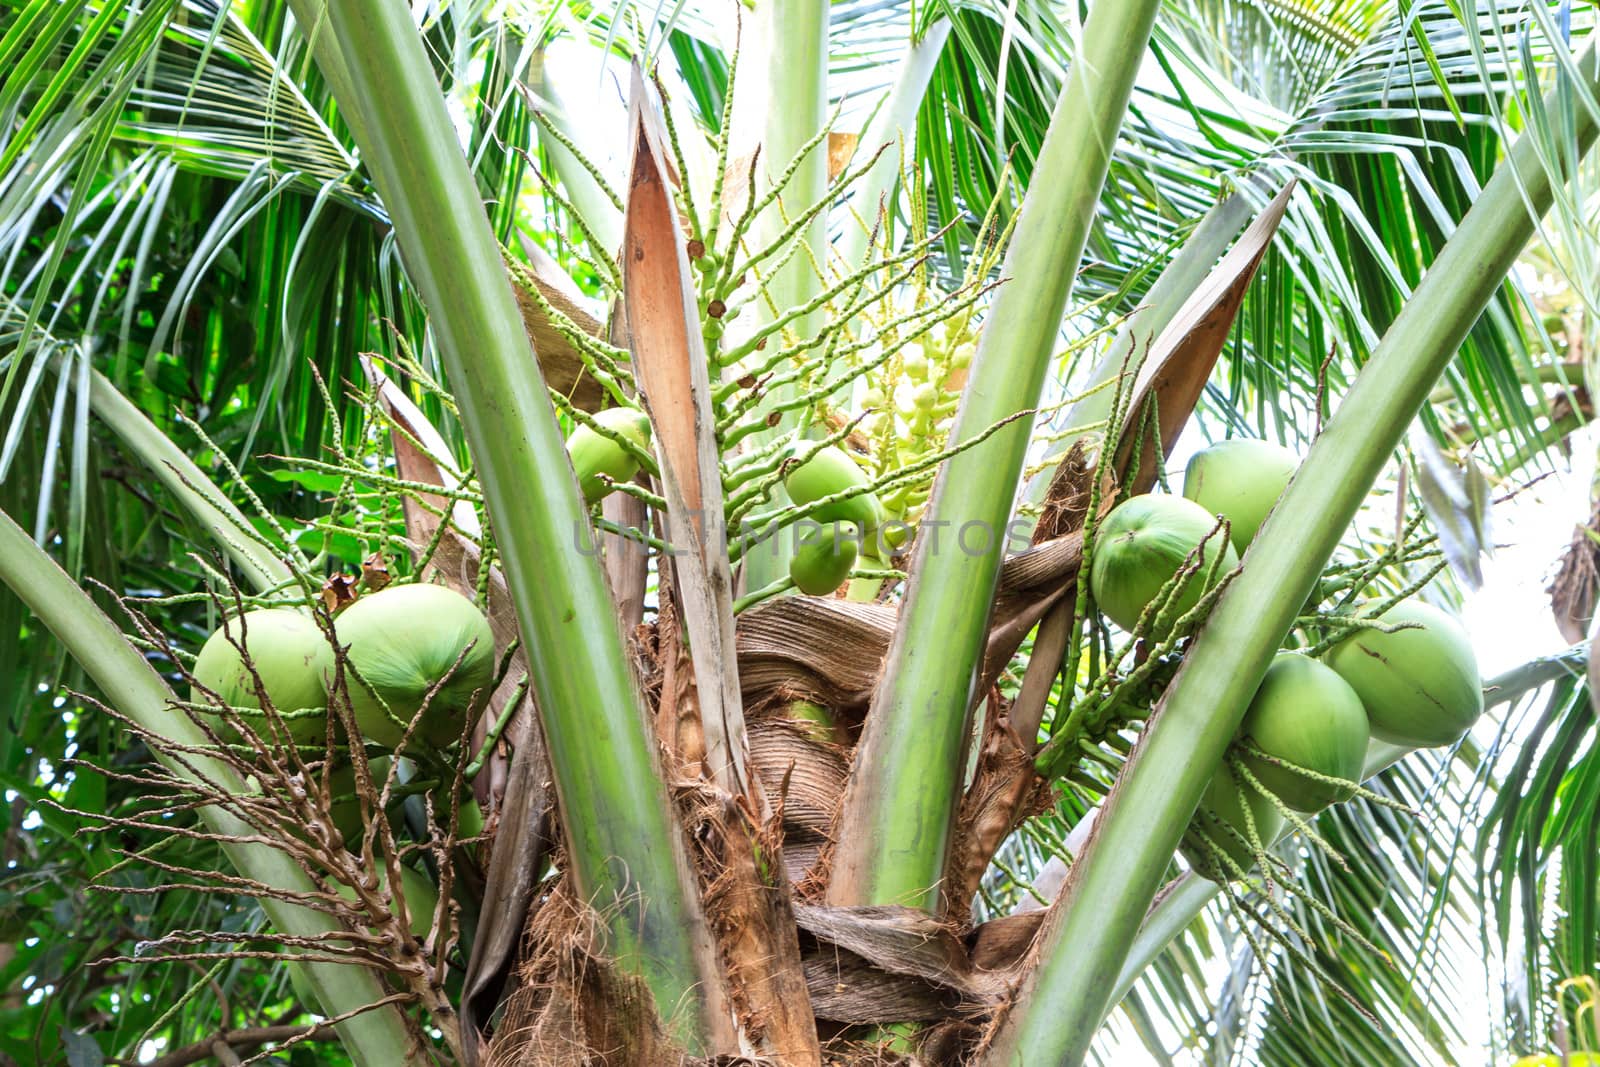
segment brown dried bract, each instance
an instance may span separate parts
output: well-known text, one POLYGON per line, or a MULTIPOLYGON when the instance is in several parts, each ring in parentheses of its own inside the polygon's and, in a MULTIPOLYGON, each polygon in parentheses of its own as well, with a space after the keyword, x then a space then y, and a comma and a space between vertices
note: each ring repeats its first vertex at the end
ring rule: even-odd
POLYGON ((319 592, 319 596, 328 614, 335 614, 357 599, 356 581, 353 577, 343 574, 337 574, 327 578, 319 592))
POLYGON ((375 592, 385 588, 393 579, 386 559, 381 553, 373 553, 362 562, 362 584, 366 591, 375 592))

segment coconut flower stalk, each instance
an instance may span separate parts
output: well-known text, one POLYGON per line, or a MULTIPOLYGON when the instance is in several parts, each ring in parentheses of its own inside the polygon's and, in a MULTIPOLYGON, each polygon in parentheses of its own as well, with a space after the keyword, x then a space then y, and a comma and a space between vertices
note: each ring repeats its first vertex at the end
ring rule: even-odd
MULTIPOLYGON (((1026 419, 948 461, 936 484, 924 524, 943 523, 942 551, 932 551, 932 539, 919 538, 904 607, 853 767, 844 806, 828 899, 835 904, 906 904, 934 911, 962 780, 961 767, 992 601, 1029 434, 1026 419), (955 530, 987 530, 987 544, 969 552, 951 546, 955 530)), ((1137 70, 1144 55, 1158 5, 1154 0, 1095 5, 1050 126, 1002 275, 1007 279, 998 292, 958 411, 953 447, 1038 404, 1059 328, 1137 70)))
MULTIPOLYGON (((828 0, 777 0, 757 6, 755 15, 757 47, 741 66, 742 88, 759 79, 760 92, 736 98, 740 106, 733 119, 738 126, 760 129, 761 168, 774 179, 785 171, 803 147, 815 139, 828 120, 828 0), (751 97, 762 100, 757 111, 751 97)), ((762 284, 777 313, 804 306, 822 291, 823 282, 812 262, 825 268, 828 251, 827 212, 821 212, 795 236, 806 246, 762 284)), ((828 160, 825 140, 813 146, 790 178, 781 197, 756 221, 755 242, 758 247, 778 238, 788 226, 786 217, 823 198, 828 188, 828 160)), ((746 588, 759 590, 786 574, 789 554, 781 538, 771 552, 752 553, 744 563, 746 588)), ((795 321, 790 328, 797 337, 815 336, 825 319, 819 309, 795 321)), ((757 433, 756 441, 765 443, 794 426, 795 413, 784 411, 776 425, 757 433)), ((794 397, 798 386, 792 384, 772 390, 771 403, 781 403, 794 397)), ((775 503, 787 503, 780 487, 772 492, 775 503)))
MULTIPOLYGON (((1537 219, 1553 204, 1554 188, 1535 137, 1523 136, 1500 165, 1378 346, 1246 555, 1241 573, 1219 600, 1109 798, 1095 833, 1073 867, 1036 943, 1036 964, 1024 981, 985 1062, 994 1064, 1082 1062, 1171 856, 1269 663, 1360 504, 1438 379, 1531 236, 1537 219)), ((1597 134, 1593 111, 1563 102, 1575 90, 1590 96, 1600 89, 1600 67, 1592 45, 1574 63, 1582 82, 1575 86, 1564 78, 1544 107, 1568 115, 1577 152, 1561 158, 1573 169, 1597 134)))
MULTIPOLYGON (((114 707, 144 728, 192 751, 181 760, 160 756, 172 772, 196 783, 203 779, 242 794, 247 786, 223 763, 193 751, 209 743, 197 724, 172 705, 176 698, 154 669, 82 589, 5 514, 0 512, 0 581, 9 586, 80 664, 114 707)), ((340 1038, 355 1064, 371 1067, 395 1067, 432 1062, 413 1043, 408 1025, 394 1004, 362 1012, 387 995, 373 970, 341 963, 302 963, 313 992, 329 1018, 362 1011, 336 1024, 340 1038)), ((257 831, 230 812, 207 806, 198 811, 210 831, 224 838, 223 849, 234 869, 246 879, 280 891, 311 894, 318 890, 303 870, 284 852, 252 840, 257 831)), ((343 928, 327 914, 266 897, 261 902, 275 931, 295 937, 315 938, 338 933, 343 928)))
POLYGON ((408 272, 424 299, 479 472, 519 623, 552 767, 575 890, 606 917, 611 942, 605 948, 622 969, 643 977, 670 1032, 691 1052, 706 1051, 714 1019, 726 1016, 715 1002, 721 986, 703 920, 692 894, 682 845, 657 767, 638 692, 558 424, 484 210, 408 7, 383 0, 355 0, 330 6, 330 21, 364 124, 357 137, 400 241, 408 272))

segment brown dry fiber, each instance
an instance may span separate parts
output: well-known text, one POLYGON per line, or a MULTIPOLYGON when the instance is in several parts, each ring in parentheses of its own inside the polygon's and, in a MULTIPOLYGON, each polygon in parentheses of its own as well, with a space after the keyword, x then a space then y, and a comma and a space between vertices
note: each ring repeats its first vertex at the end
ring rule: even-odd
MULTIPOLYGON (((862 710, 869 700, 896 624, 896 608, 887 605, 798 596, 772 599, 741 614, 738 620, 738 659, 741 684, 747 703, 775 694, 802 696, 839 711, 862 710)), ((1025 633, 1042 609, 1057 598, 1076 575, 1080 558, 1081 538, 1073 535, 1027 549, 1003 563, 986 672, 1003 668, 1015 647, 1016 629, 1025 633)))
POLYGON ((711 779, 730 793, 757 796, 746 776, 748 752, 734 651, 732 572, 718 530, 706 528, 706 516, 723 514, 720 468, 705 349, 698 327, 698 309, 663 146, 667 136, 639 69, 634 68, 630 106, 633 156, 624 224, 623 301, 632 348, 634 376, 653 425, 663 491, 668 504, 667 537, 678 549, 671 562, 680 579, 675 585, 684 628, 695 653, 693 665, 711 779))

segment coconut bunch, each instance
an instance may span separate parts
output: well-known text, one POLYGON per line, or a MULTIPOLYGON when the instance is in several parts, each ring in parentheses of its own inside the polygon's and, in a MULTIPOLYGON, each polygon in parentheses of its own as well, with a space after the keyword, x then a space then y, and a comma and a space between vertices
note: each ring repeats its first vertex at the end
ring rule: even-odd
MULTIPOLYGON (((851 160, 833 175, 820 201, 785 203, 781 233, 766 235, 756 220, 790 189, 793 173, 776 173, 771 190, 757 197, 739 161, 730 161, 726 135, 718 132, 708 146, 716 158, 711 203, 700 202, 689 184, 673 190, 688 253, 681 280, 698 314, 723 485, 724 528, 740 534, 729 563, 738 566, 743 550, 788 537, 786 557, 805 551, 786 576, 737 600, 736 612, 790 589, 825 596, 857 578, 850 595, 870 600, 885 580, 902 576, 892 562, 924 508, 939 465, 950 456, 949 433, 979 337, 976 308, 991 288, 1009 232, 996 201, 982 223, 961 279, 938 279, 927 266, 944 234, 931 231, 913 191, 911 241, 860 219, 866 238, 858 255, 827 255, 804 246, 803 230, 820 210, 841 200, 877 161, 877 155, 851 160), (821 290, 800 307, 779 306, 770 282, 793 258, 810 256, 821 290)), ((591 508, 613 493, 625 493, 660 511, 666 505, 648 477, 660 473, 629 351, 610 342, 610 323, 580 320, 512 256, 511 269, 539 321, 571 345, 573 355, 604 395, 598 413, 585 413, 561 390, 551 389, 552 403, 573 424, 567 442, 575 476, 591 508)), ((622 273, 618 262, 605 258, 597 275, 613 287, 595 307, 618 308, 622 273)), ((677 132, 668 128, 666 142, 679 174, 690 173, 677 132)), ((610 533, 629 533, 595 512, 596 526, 610 533)), ((998 425, 975 432, 962 447, 977 447, 998 425)), ((826 125, 798 157, 828 136, 826 125)))
MULTIPOLYGON (((352 932, 299 940, 272 929, 195 931, 143 961, 232 962, 243 949, 259 959, 279 959, 302 1004, 320 1010, 303 969, 305 961, 385 967, 387 991, 432 1013, 451 1007, 446 985, 458 953, 454 883, 477 880, 475 840, 484 828, 475 804, 460 796, 461 773, 435 774, 447 768, 433 746, 455 745, 493 676, 493 640, 472 601, 439 587, 410 583, 367 592, 336 613, 279 603, 258 607, 236 592, 238 610, 228 615, 192 659, 133 601, 123 602, 137 638, 165 660, 184 665, 190 699, 180 705, 211 739, 205 751, 106 708, 153 753, 166 757, 126 769, 143 793, 137 810, 112 809, 77 812, 88 823, 140 831, 160 828, 243 849, 278 853, 273 863, 302 872, 314 888, 312 893, 216 870, 213 850, 196 853, 209 867, 166 852, 159 867, 195 892, 215 894, 231 907, 240 894, 319 911, 352 932), (200 806, 224 811, 235 830, 192 826, 193 814, 200 806), (402 728, 390 717, 411 716, 402 728)), ((145 598, 143 602, 183 603, 185 598, 145 598)))
POLYGON ((1463 737, 1484 711, 1481 675, 1468 635, 1455 617, 1418 599, 1404 599, 1391 603, 1376 602, 1345 618, 1343 633, 1320 651, 1284 651, 1273 661, 1243 720, 1233 748, 1207 791, 1185 840, 1185 855, 1198 870, 1216 880, 1243 876, 1255 863, 1268 861, 1265 852, 1287 823, 1304 830, 1304 817, 1357 795, 1384 805, 1390 802, 1358 786, 1366 771, 1369 743, 1375 739, 1406 750, 1453 745, 1463 737))
POLYGON ((261 608, 230 618, 208 638, 193 666, 194 704, 205 709, 223 738, 237 740, 246 728, 263 741, 277 745, 310 746, 320 753, 330 734, 328 709, 335 700, 347 700, 360 740, 392 751, 438 750, 460 740, 489 693, 495 670, 494 640, 487 619, 469 599, 445 587, 421 582, 387 587, 359 597, 333 617, 329 633, 310 611, 293 608, 261 608))
MULTIPOLYGON (((403 910, 411 936, 423 941, 436 922, 439 892, 430 876, 397 856, 430 844, 426 838, 394 854, 401 888, 391 893, 387 856, 397 848, 394 830, 404 825, 400 806, 419 791, 450 797, 456 791, 418 766, 445 767, 439 753, 464 738, 494 687, 495 647, 488 621, 470 599, 442 586, 421 582, 383 587, 354 599, 331 617, 291 607, 257 608, 229 618, 206 641, 192 667, 192 704, 257 792, 245 804, 248 822, 263 818, 251 805, 280 805, 270 798, 289 796, 297 840, 284 842, 311 869, 319 869, 354 911, 378 923, 403 910), (330 710, 347 706, 361 753, 340 754, 330 710)), ((481 813, 470 796, 453 801, 447 837, 466 841, 482 831, 481 813)), ((312 1004, 299 963, 289 963, 289 976, 305 1003, 312 1004)))
MULTIPOLYGON (((1449 745, 1459 740, 1483 712, 1482 682, 1469 639, 1457 619, 1415 598, 1377 601, 1320 618, 1332 636, 1306 650, 1285 650, 1272 662, 1242 721, 1235 745, 1205 794, 1184 842, 1184 854, 1196 869, 1218 880, 1242 876, 1260 860, 1288 823, 1304 827, 1304 817, 1357 795, 1372 738, 1411 749, 1449 745)), ((1182 495, 1149 493, 1131 497, 1113 508, 1094 530, 1089 583, 1097 608, 1118 627, 1158 645, 1197 626, 1220 584, 1238 565, 1292 478, 1298 462, 1292 452, 1264 442, 1231 439, 1199 452, 1186 467, 1182 495)), ((1352 593, 1361 583, 1344 582, 1352 593)))

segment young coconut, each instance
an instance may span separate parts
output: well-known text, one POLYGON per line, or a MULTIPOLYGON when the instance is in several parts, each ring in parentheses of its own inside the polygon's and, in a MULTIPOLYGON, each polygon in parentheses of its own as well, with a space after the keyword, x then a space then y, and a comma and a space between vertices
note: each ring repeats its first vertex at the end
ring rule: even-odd
POLYGON ((405 728, 427 701, 427 711, 413 736, 423 744, 437 748, 459 741, 467 717, 486 699, 495 668, 495 647, 488 621, 469 599, 443 586, 418 583, 388 587, 360 598, 338 615, 335 625, 340 642, 348 646, 348 662, 361 677, 348 680, 348 690, 357 723, 366 739, 392 749, 400 744, 405 728))
POLYGON ((1245 872, 1255 867, 1256 857, 1250 843, 1251 826, 1263 850, 1271 845, 1284 827, 1284 818, 1272 801, 1248 783, 1236 778, 1225 763, 1210 781, 1180 845, 1180 851, 1193 868, 1203 876, 1218 882, 1234 878, 1233 871, 1211 856, 1211 846, 1219 849, 1245 872))
MULTIPOLYGON (((362 818, 360 799, 357 795, 356 773, 353 766, 347 763, 332 772, 330 783, 330 814, 332 821, 349 849, 358 847, 366 828, 362 818)), ((383 756, 370 759, 368 769, 374 790, 380 793, 390 769, 391 757, 383 756)), ((320 788, 320 781, 313 784, 313 788, 320 788)))
POLYGON ((1448 746, 1462 737, 1483 712, 1482 681, 1469 637, 1456 618, 1426 603, 1404 600, 1384 613, 1378 621, 1389 626, 1413 622, 1420 627, 1388 633, 1370 628, 1357 629, 1328 652, 1325 661, 1349 683, 1364 704, 1373 736, 1392 743, 1416 747, 1448 746))
MULTIPOLYGON (((568 452, 586 502, 592 505, 610 493, 614 487, 612 483, 625 482, 633 478, 639 468, 639 461, 619 443, 581 423, 567 440, 568 452)), ((648 451, 651 445, 652 431, 648 416, 635 408, 617 407, 595 413, 592 417, 597 424, 648 451)))
MULTIPOLYGON (((1316 773, 1354 783, 1360 779, 1369 740, 1369 725, 1359 696, 1335 671, 1305 655, 1284 651, 1273 660, 1242 722, 1239 733, 1266 754, 1316 773)), ((1353 786, 1337 786, 1314 779, 1251 754, 1244 761, 1256 778, 1290 807, 1308 814, 1353 796, 1353 786)))
MULTIPOLYGON (((843 449, 833 446, 820 447, 810 442, 802 442, 797 446, 795 460, 784 476, 784 486, 792 502, 802 506, 870 483, 866 473, 843 449)), ((882 527, 882 539, 892 549, 903 542, 908 531, 900 524, 887 524, 887 513, 876 493, 870 491, 824 506, 807 516, 820 523, 843 521, 854 523, 863 533, 861 552, 876 559, 880 554, 879 533, 882 527)))
MULTIPOLYGON (((438 893, 434 884, 428 876, 412 867, 401 864, 401 897, 405 906, 410 930, 415 937, 424 938, 431 928, 438 903, 438 893)), ((380 864, 378 874, 379 892, 388 893, 389 881, 386 865, 380 864)), ((341 883, 336 886, 337 894, 354 903, 357 898, 354 889, 341 883)))
MULTIPOLYGON (((410 867, 401 865, 401 895, 404 900, 411 933, 418 939, 425 938, 431 929, 438 902, 438 893, 433 883, 425 874, 410 867)), ((304 971, 305 964, 290 962, 286 965, 291 986, 302 1005, 312 1011, 320 1013, 321 1008, 313 993, 304 971)), ((339 882, 335 887, 339 895, 349 901, 356 902, 355 890, 339 882)), ((387 871, 381 867, 378 878, 381 889, 386 892, 389 882, 387 871)))
MULTIPOLYGON (((216 694, 231 708, 259 711, 262 707, 256 683, 257 676, 268 700, 281 717, 296 745, 321 745, 326 738, 326 676, 333 669, 333 651, 321 629, 308 614, 294 609, 273 608, 251 611, 227 621, 206 640, 192 669, 195 682, 216 694), (245 644, 256 672, 253 677, 240 653, 239 644, 245 644)), ((278 740, 263 715, 241 715, 264 741, 278 740)), ((206 699, 197 690, 190 696, 197 705, 206 699)), ((231 736, 234 731, 224 728, 223 734, 231 736)))
POLYGON ((1232 439, 1217 443, 1194 455, 1186 466, 1182 495, 1201 505, 1208 513, 1224 515, 1230 522, 1230 540, 1241 556, 1286 488, 1298 465, 1298 458, 1288 450, 1264 441, 1248 439, 1232 439))
POLYGON ((860 540, 859 526, 852 522, 832 522, 808 532, 810 536, 802 537, 789 566, 790 576, 797 588, 810 595, 821 596, 834 592, 847 578, 857 559, 860 540))
POLYGON ((1214 572, 1217 580, 1237 566, 1238 554, 1217 528, 1217 519, 1198 504, 1184 498, 1166 494, 1144 494, 1126 500, 1105 517, 1095 534, 1089 586, 1101 611, 1123 629, 1132 633, 1146 607, 1150 605, 1196 549, 1204 545, 1197 570, 1191 574, 1165 610, 1166 618, 1174 621, 1195 606, 1208 587, 1205 580, 1220 550, 1223 562, 1214 572))

